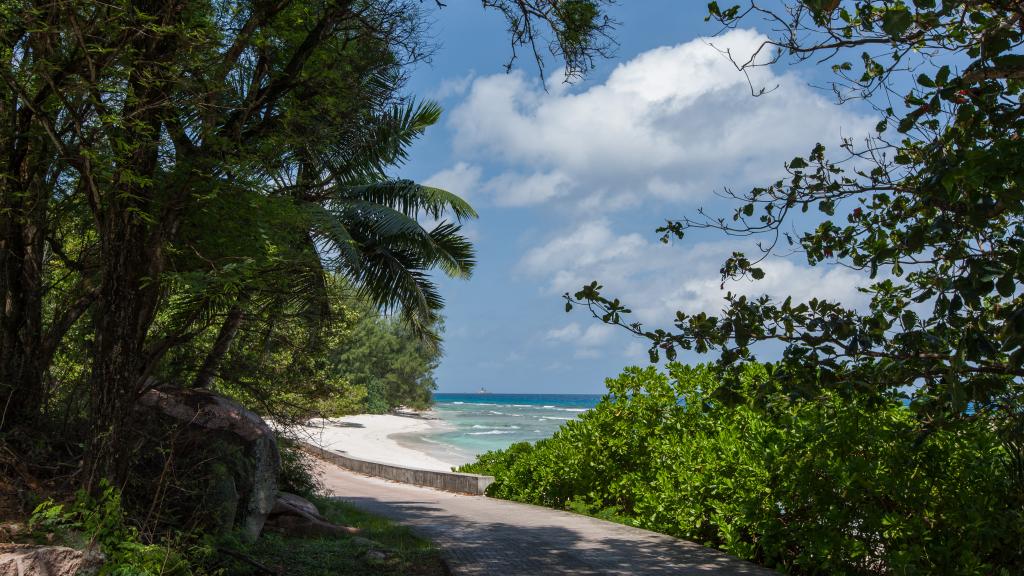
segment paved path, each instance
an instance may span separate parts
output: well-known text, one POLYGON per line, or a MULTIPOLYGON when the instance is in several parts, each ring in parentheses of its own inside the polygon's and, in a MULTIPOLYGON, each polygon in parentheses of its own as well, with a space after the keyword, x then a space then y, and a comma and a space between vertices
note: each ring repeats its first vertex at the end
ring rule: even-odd
POLYGON ((410 527, 439 546, 454 575, 534 576, 551 574, 695 575, 746 575, 767 576, 775 573, 690 542, 652 532, 562 511, 479 496, 460 495, 359 475, 320 461, 325 486, 340 498, 369 512, 395 520, 410 527))

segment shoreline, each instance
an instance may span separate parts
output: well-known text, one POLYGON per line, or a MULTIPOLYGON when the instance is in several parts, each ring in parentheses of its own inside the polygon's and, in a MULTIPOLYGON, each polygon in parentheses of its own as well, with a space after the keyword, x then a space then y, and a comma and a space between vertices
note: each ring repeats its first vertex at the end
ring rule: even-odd
POLYGON ((423 434, 452 430, 452 426, 439 419, 430 417, 429 413, 380 414, 364 414, 328 419, 313 418, 307 425, 290 428, 287 433, 327 449, 342 452, 354 458, 375 461, 400 466, 447 472, 464 462, 454 453, 444 449, 444 445, 422 440, 423 434), (441 448, 432 449, 430 444, 435 444, 441 448))

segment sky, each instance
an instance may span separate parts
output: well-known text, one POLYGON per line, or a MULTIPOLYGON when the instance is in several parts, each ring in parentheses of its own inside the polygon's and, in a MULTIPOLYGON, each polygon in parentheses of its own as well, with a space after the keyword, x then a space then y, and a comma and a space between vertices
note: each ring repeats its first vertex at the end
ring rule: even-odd
MULTIPOLYGON (((821 87, 827 67, 777 65, 756 70, 749 82, 776 90, 754 98, 747 80, 719 51, 749 56, 765 37, 755 26, 714 36, 720 30, 703 21, 705 2, 650 0, 621 3, 611 11, 618 23, 616 57, 600 62, 584 81, 567 86, 558 72, 550 69, 546 92, 532 61, 523 61, 508 74, 503 70, 510 53, 504 20, 472 0, 452 0, 440 11, 426 2, 438 48, 430 64, 420 64, 410 73, 409 93, 441 103, 445 114, 411 149, 410 161, 398 170, 398 175, 450 190, 471 202, 481 216, 464 227, 477 249, 478 265, 468 282, 438 278, 446 303, 445 355, 436 373, 440 392, 464 392, 603 393, 605 380, 629 365, 647 365, 647 344, 620 329, 604 325, 581 308, 566 314, 562 295, 595 280, 605 286, 605 294, 622 299, 647 326, 668 328, 676 310, 718 312, 726 290, 752 295, 793 296, 795 302, 822 295, 855 306, 864 305, 863 276, 841 267, 809 266, 798 258, 779 256, 765 261, 765 279, 720 285, 719 267, 733 250, 753 251, 751 242, 711 232, 688 235, 685 240, 662 245, 655 229, 667 219, 693 215, 702 207, 713 215, 730 216, 735 205, 715 194, 770 183, 781 176, 783 163, 810 150, 817 141, 835 148, 843 136, 862 140, 880 118, 864 107, 837 105, 821 87)), ((686 362, 711 361, 713 356, 682 355, 686 362)))

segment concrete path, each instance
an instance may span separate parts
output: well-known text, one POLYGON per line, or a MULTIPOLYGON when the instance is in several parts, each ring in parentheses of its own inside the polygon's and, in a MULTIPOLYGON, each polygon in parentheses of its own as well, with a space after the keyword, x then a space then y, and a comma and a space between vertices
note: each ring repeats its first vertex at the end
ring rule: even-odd
POLYGON ((460 495, 359 475, 320 461, 325 486, 341 499, 369 512, 398 521, 437 544, 455 575, 535 576, 548 574, 699 575, 748 575, 767 576, 775 573, 690 542, 656 533, 566 512, 479 496, 460 495))

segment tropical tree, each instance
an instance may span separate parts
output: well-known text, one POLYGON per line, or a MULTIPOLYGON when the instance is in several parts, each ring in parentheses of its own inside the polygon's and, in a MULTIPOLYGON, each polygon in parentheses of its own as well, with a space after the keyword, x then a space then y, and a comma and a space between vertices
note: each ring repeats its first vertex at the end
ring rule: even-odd
MULTIPOLYGON (((385 170, 404 154, 404 143, 437 117, 436 107, 413 107, 399 95, 407 65, 429 56, 429 46, 423 42, 421 4, 412 0, 241 1, 177 0, 126 1, 60 0, 44 3, 14 0, 0 5, 3 63, 0 67, 0 202, 0 393, 4 408, 0 432, 31 424, 49 407, 48 398, 75 390, 89 399, 84 481, 124 477, 132 435, 127 424, 135 399, 168 371, 169 352, 194 342, 211 329, 218 332, 194 376, 194 384, 207 385, 244 319, 300 310, 314 319, 325 268, 343 272, 381 307, 396 306, 425 333, 441 302, 425 271, 435 267, 463 276, 473 263, 457 222, 472 210, 452 195, 392 178, 385 170), (415 223, 416 216, 440 217, 443 211, 456 218, 427 230, 415 223), (234 228, 238 241, 219 233, 234 228)), ((567 76, 582 72, 610 23, 600 14, 601 0, 551 4, 530 2, 484 4, 509 18, 514 48, 545 41, 544 29, 551 26, 553 54, 567 60, 567 76)))
POLYGON ((300 167, 285 166, 284 173, 266 177, 275 185, 244 201, 257 204, 264 213, 219 227, 215 222, 228 222, 238 210, 237 195, 222 203, 212 202, 185 225, 196 232, 177 251, 182 257, 175 260, 176 273, 168 280, 181 288, 169 308, 164 338, 181 341, 209 327, 212 317, 222 318, 215 337, 193 378, 194 387, 210 387, 219 364, 245 320, 272 326, 286 313, 304 318, 310 331, 322 330, 332 319, 329 274, 341 274, 358 291, 358 297, 372 302, 379 310, 399 312, 416 336, 437 347, 437 336, 431 330, 444 303, 428 273, 435 268, 452 277, 467 278, 474 264, 473 247, 460 232, 460 221, 477 216, 468 204, 450 192, 388 177, 386 170, 402 161, 412 140, 439 118, 440 110, 435 104, 394 106, 375 119, 371 137, 350 144, 343 152, 349 157, 329 158, 322 173, 312 178, 313 162, 303 161, 300 167), (428 231, 416 218, 428 217, 436 223, 428 231), (302 172, 301 181, 292 181, 287 174, 302 172))

